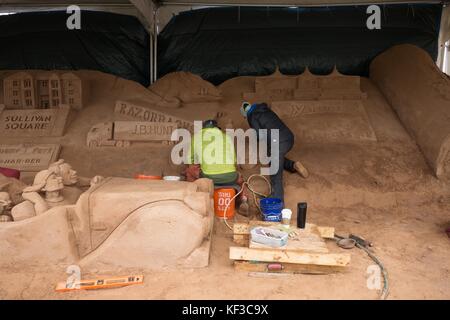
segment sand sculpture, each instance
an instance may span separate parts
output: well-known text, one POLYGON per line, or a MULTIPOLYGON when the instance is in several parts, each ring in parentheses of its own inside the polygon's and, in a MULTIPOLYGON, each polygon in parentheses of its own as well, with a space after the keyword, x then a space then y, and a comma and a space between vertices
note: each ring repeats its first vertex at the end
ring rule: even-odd
POLYGON ((213 218, 212 201, 212 182, 205 178, 196 183, 164 181, 148 181, 119 178, 106 178, 93 185, 83 193, 75 205, 58 206, 50 209, 44 213, 22 221, 0 224, 0 242, 9 244, 0 246, 1 266, 12 266, 26 268, 55 266, 64 267, 71 264, 77 264, 85 268, 98 268, 115 270, 122 267, 156 269, 180 266, 195 267, 206 267, 209 262, 209 249, 213 218), (44 243, 47 250, 41 250, 44 243))
POLYGON ((74 109, 82 109, 86 103, 88 98, 88 86, 86 80, 71 72, 62 73, 56 72, 43 72, 34 73, 21 71, 10 75, 3 79, 4 101, 6 108, 13 109, 42 109, 57 108, 61 105, 67 105, 74 109))
POLYGON ((52 207, 73 204, 77 201, 82 192, 82 189, 99 182, 103 178, 98 176, 92 179, 82 178, 78 177, 76 171, 72 169, 71 165, 61 159, 56 162, 51 164, 48 168, 37 173, 31 186, 26 186, 18 180, 2 176, 0 179, 0 191, 6 192, 11 198, 15 199, 14 206, 11 211, 14 221, 18 221, 30 218, 44 213, 52 207))
POLYGON ((342 142, 371 141, 376 142, 377 138, 371 124, 363 104, 360 100, 293 100, 291 101, 279 101, 271 103, 271 107, 294 131, 300 142, 342 142))
POLYGON ((70 110, 70 107, 66 105, 60 105, 56 108, 48 109, 13 109, 15 110, 0 108, 0 135, 4 136, 21 137, 50 136, 63 136, 70 110))
MULTIPOLYGON (((365 108, 365 101, 367 94, 361 90, 361 78, 357 76, 349 76, 340 74, 336 69, 330 74, 326 76, 318 76, 311 74, 307 68, 303 74, 296 76, 283 75, 278 70, 270 76, 258 77, 241 77, 227 81, 221 88, 225 96, 233 96, 236 105, 245 98, 252 102, 266 102, 287 124, 293 131, 296 136, 298 143, 337 143, 376 142, 377 138, 365 108), (254 93, 247 90, 254 85, 254 93), (237 93, 241 94, 239 99, 237 93)), ((227 115, 220 123, 223 127, 233 126, 239 122, 234 119, 230 119, 227 115)))
POLYGON ((450 179, 450 128, 449 124, 450 114, 450 79, 439 70, 429 55, 423 50, 412 45, 402 45, 394 47, 377 57, 371 64, 371 78, 381 90, 411 135, 417 143, 433 171, 438 178, 450 179))
POLYGON ((9 212, 12 202, 10 197, 8 193, 6 192, 0 192, 0 223, 4 222, 8 222, 12 221, 12 218, 9 212))
POLYGON ((172 123, 176 124, 179 128, 184 128, 189 130, 193 130, 193 121, 188 120, 175 116, 156 110, 139 105, 133 102, 117 100, 115 108, 115 114, 119 116, 123 116, 131 119, 148 122, 165 122, 172 123))
POLYGON ((0 145, 0 167, 4 167, 19 170, 22 172, 37 172, 46 169, 54 162, 58 159, 60 153, 61 147, 59 144, 9 144, 7 145, 0 145))
POLYGON ((113 122, 106 122, 97 124, 92 127, 88 133, 87 138, 87 146, 90 147, 111 146, 120 147, 129 147, 132 142, 149 142, 153 141, 166 142, 171 140, 171 135, 178 127, 176 123, 172 122, 148 122, 126 121, 117 121, 113 122))
POLYGON ((252 102, 264 102, 294 100, 359 100, 367 97, 361 90, 360 85, 360 76, 349 76, 340 74, 335 67, 331 74, 326 76, 319 76, 313 75, 307 67, 303 74, 296 76, 289 76, 281 74, 278 68, 271 76, 259 77, 255 78, 255 91, 251 92, 243 93, 243 98, 252 102))
POLYGON ((200 76, 195 75, 188 72, 173 72, 162 77, 149 87, 149 90, 161 97, 165 100, 170 99, 177 99, 184 103, 205 102, 217 101, 222 98, 219 90, 213 85, 207 81, 203 80, 200 76))

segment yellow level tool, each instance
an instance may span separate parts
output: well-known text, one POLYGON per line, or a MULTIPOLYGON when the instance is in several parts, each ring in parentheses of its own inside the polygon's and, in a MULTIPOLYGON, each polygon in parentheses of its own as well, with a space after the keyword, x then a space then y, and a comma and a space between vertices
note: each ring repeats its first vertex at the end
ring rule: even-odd
POLYGON ((120 287, 137 284, 143 284, 143 275, 132 275, 128 276, 109 278, 104 278, 92 280, 84 280, 69 282, 59 282, 56 287, 55 291, 60 292, 65 292, 77 290, 90 290, 110 288, 120 287))

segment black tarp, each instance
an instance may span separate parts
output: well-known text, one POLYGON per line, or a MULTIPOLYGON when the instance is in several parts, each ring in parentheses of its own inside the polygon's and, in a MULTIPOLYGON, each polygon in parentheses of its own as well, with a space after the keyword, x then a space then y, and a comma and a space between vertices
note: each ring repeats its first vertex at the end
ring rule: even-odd
POLYGON ((247 75, 266 75, 274 72, 277 64, 283 74, 298 74, 303 72, 305 66, 309 66, 312 72, 318 74, 326 74, 332 71, 334 64, 344 74, 368 76, 370 62, 375 56, 394 45, 408 43, 416 45, 424 49, 436 60, 438 50, 438 39, 442 6, 438 4, 382 5, 382 30, 369 30, 366 26, 366 21, 369 16, 366 12, 367 6, 345 6, 306 8, 266 8, 246 7, 208 8, 183 12, 173 18, 159 36, 159 76, 175 71, 188 71, 199 75, 216 84, 233 77, 247 75))
POLYGON ((0 16, 0 69, 6 70, 25 69, 67 69, 76 70, 85 69, 101 71, 139 82, 147 86, 149 82, 149 35, 137 18, 130 16, 103 12, 81 11, 81 30, 69 30, 66 26, 66 21, 69 16, 65 11, 51 11, 49 12, 34 12, 0 16))

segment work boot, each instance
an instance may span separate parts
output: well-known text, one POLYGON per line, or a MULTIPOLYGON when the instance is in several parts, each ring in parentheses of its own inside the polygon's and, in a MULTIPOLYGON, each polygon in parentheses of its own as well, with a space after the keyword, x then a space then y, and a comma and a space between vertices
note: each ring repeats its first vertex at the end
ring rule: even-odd
POLYGON ((298 161, 296 161, 294 165, 294 169, 304 178, 308 178, 309 174, 308 170, 298 161))
POLYGON ((241 200, 241 204, 239 205, 238 212, 241 215, 247 217, 249 216, 249 206, 247 198, 242 198, 241 200))

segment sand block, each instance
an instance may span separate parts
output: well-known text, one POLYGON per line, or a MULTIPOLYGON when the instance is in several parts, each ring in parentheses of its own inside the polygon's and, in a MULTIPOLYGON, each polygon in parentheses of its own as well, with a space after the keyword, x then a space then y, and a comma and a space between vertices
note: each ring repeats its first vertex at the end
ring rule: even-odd
POLYGON ((11 211, 11 214, 14 220, 15 221, 19 221, 31 218, 35 216, 36 216, 35 209, 33 203, 27 200, 26 200, 21 203, 13 207, 11 211))
POLYGON ((17 145, 0 145, 0 167, 3 167, 15 169, 23 171, 29 171, 33 172, 47 169, 49 165, 57 160, 60 152, 61 146, 57 144, 21 144, 17 145))
POLYGON ((28 268, 39 267, 47 269, 52 268, 59 268, 64 271, 68 265, 76 263, 78 256, 75 239, 69 222, 67 219, 67 207, 56 207, 41 215, 28 218, 24 220, 0 224, 0 257, 0 266, 18 268, 23 271, 28 268))
MULTIPOLYGON (((210 193, 198 192, 198 186, 193 182, 147 181, 119 178, 106 178, 81 195, 76 204, 55 207, 37 216, 31 216, 19 221, 0 224, 0 253, 4 258, 0 259, 0 266, 11 266, 23 268, 37 266, 46 267, 50 265, 59 267, 76 264, 84 268, 93 268, 113 271, 124 268, 156 269, 178 267, 207 267, 209 258, 214 213, 210 193)), ((22 213, 21 209, 31 209, 30 205, 23 203, 16 208, 22 213)))
POLYGON ((80 265, 84 268, 100 268, 104 270, 123 268, 141 268, 154 270, 177 267, 207 267, 209 259, 209 247, 210 243, 209 234, 205 234, 205 230, 212 227, 207 223, 208 228, 204 228, 204 222, 209 220, 194 213, 187 207, 176 201, 166 201, 157 205, 151 205, 137 209, 121 224, 96 249, 81 260, 80 265))
POLYGON ((117 115, 129 117, 136 120, 154 122, 170 122, 176 124, 178 127, 183 128, 190 130, 193 130, 193 122, 185 119, 170 115, 166 113, 162 112, 138 105, 134 103, 125 101, 117 100, 115 108, 115 112, 117 115))
POLYGON ((176 254, 178 258, 185 258, 197 248, 193 244, 200 246, 203 240, 208 238, 211 233, 213 213, 210 193, 198 192, 198 187, 195 183, 183 182, 138 180, 119 178, 108 178, 91 188, 79 198, 71 219, 78 243, 80 255, 84 257, 94 251, 105 243, 110 243, 109 247, 120 250, 119 243, 108 239, 114 234, 119 239, 131 237, 126 241, 131 241, 141 233, 142 237, 137 243, 127 242, 130 246, 150 246, 149 242, 154 241, 155 246, 161 246, 161 253, 166 238, 173 238, 181 248, 172 248, 169 244, 165 248, 169 260, 173 262, 171 254, 176 254), (191 239, 187 240, 180 238, 183 232, 190 234, 191 239), (124 232, 136 228, 136 234, 132 236, 124 232), (149 226, 138 226, 141 222, 149 226), (155 238, 161 234, 165 234, 159 238, 155 238), (173 232, 171 228, 175 228, 173 232))
POLYGON ((450 179, 450 79, 438 69, 435 63, 426 51, 412 45, 398 45, 380 55, 372 62, 370 69, 371 79, 379 88, 399 117, 402 123, 415 140, 432 170, 438 178, 450 179))
POLYGON ((63 135, 70 109, 69 107, 61 107, 54 109, 9 110, 0 110, 0 136, 20 137, 61 136, 63 135))
POLYGON ((172 122, 146 122, 124 121, 114 121, 114 138, 117 140, 140 141, 170 141, 173 131, 177 129, 177 124, 172 122))
POLYGON ((271 103, 271 107, 288 125, 301 141, 306 142, 341 142, 364 141, 378 141, 362 102, 358 100, 311 100, 309 101, 279 101, 271 103))

